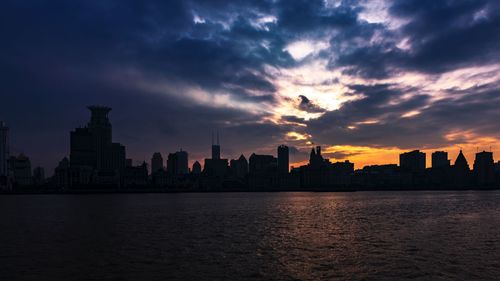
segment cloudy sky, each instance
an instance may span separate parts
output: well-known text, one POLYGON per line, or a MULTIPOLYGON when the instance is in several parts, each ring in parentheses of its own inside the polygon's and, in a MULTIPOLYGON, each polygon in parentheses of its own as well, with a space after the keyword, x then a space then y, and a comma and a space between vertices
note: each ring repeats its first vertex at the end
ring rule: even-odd
POLYGON ((114 140, 127 145, 127 155, 137 161, 148 160, 155 151, 165 153, 183 149, 190 153, 190 160, 201 159, 209 155, 211 131, 220 131, 223 157, 233 158, 253 152, 274 154, 277 145, 283 143, 292 147, 292 159, 296 164, 305 160, 312 145, 322 145, 326 155, 334 161, 349 159, 359 167, 367 164, 396 163, 400 151, 418 148, 430 152, 436 149, 447 149, 453 159, 461 146, 471 162, 476 149, 493 149, 498 160, 500 148, 500 0, 455 0, 287 1, 199 0, 159 1, 106 0, 96 1, 36 0, 18 1, 2 0, 0 6, 0 118, 11 127, 11 146, 14 153, 24 152, 32 158, 32 164, 52 169, 61 158, 69 154, 69 130, 84 125, 89 120, 88 104, 110 105, 113 109, 110 115, 113 126, 114 140))

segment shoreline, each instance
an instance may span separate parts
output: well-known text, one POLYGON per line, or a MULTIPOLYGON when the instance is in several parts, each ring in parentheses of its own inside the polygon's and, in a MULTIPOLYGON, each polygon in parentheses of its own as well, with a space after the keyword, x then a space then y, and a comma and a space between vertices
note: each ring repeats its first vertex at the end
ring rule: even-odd
POLYGON ((471 187, 465 188, 421 188, 417 187, 407 188, 394 188, 382 187, 380 188, 329 188, 307 189, 277 189, 273 190, 259 189, 254 190, 242 189, 228 189, 208 190, 192 189, 194 190, 178 189, 141 188, 133 189, 81 189, 59 190, 24 190, 0 191, 0 195, 28 195, 51 194, 71 195, 100 194, 169 194, 192 193, 284 193, 303 192, 326 193, 345 193, 360 192, 383 191, 405 191, 409 192, 416 191, 489 191, 495 191, 500 190, 500 187, 487 187, 475 188, 471 187))

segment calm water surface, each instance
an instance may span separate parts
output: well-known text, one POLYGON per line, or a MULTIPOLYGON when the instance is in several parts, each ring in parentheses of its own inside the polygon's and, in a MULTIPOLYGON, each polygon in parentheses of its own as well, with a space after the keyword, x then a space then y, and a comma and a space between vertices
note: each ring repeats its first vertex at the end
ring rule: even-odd
POLYGON ((98 195, 28 195, 0 196, 0 280, 500 280, 500 192, 358 192, 354 193, 240 193, 196 194, 120 194, 98 195))

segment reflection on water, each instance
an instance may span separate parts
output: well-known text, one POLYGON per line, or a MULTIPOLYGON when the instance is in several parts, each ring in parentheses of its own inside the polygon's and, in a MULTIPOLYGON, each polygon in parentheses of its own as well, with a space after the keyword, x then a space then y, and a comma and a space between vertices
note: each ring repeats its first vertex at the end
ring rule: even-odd
POLYGON ((332 280, 409 280, 417 279, 428 280, 495 280, 500 274, 500 192, 360 192, 356 193, 254 193, 182 194, 47 195, 1 196, 0 204, 0 280, 332 280))

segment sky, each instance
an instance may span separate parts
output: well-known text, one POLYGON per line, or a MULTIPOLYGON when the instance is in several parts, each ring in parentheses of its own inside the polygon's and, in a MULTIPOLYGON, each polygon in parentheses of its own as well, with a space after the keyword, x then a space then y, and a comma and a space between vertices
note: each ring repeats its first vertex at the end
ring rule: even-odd
POLYGON ((111 0, 50 0, 2 0, 0 6, 0 117, 10 128, 11 152, 28 154, 33 166, 41 165, 50 171, 65 156, 69 156, 69 133, 73 128, 86 125, 89 119, 88 104, 112 106, 113 140, 127 146, 127 157, 133 158, 135 163, 145 160, 149 162, 153 153, 159 151, 164 155, 182 149, 188 151, 191 161, 210 157, 211 132, 219 130, 223 157, 231 159, 243 154, 248 158, 251 153, 275 154, 279 143, 290 146, 292 165, 304 164, 312 146, 321 145, 325 156, 333 161, 351 160, 359 168, 370 164, 397 163, 399 152, 415 149, 425 150, 430 165, 430 153, 435 150, 448 150, 453 161, 461 148, 471 164, 476 150, 493 150, 495 159, 500 159, 500 1, 494 0, 379 0, 365 1, 307 0, 301 1, 185 0, 155 1, 111 0))

